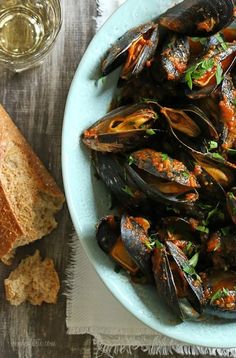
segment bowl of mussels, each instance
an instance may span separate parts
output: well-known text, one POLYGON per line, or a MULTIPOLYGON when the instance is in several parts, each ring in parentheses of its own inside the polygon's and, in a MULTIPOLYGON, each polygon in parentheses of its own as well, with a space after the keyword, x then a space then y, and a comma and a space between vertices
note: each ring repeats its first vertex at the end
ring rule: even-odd
POLYGON ((165 1, 151 0, 146 2, 129 0, 112 16, 93 39, 78 68, 68 97, 63 130, 63 176, 71 216, 82 245, 100 276, 111 291, 128 310, 144 323, 159 332, 188 343, 219 347, 236 347, 236 136, 236 31, 234 21, 234 0, 203 0, 165 1))

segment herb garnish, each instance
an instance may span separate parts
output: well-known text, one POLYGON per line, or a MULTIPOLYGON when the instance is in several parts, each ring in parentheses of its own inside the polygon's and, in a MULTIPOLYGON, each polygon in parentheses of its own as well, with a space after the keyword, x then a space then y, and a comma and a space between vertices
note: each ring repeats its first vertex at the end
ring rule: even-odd
POLYGON ((210 303, 211 304, 213 304, 213 302, 219 299, 226 297, 230 295, 230 291, 228 289, 224 288, 220 289, 218 289, 213 295, 211 298, 210 303))
POLYGON ((135 196, 132 190, 129 186, 126 185, 126 186, 122 188, 122 191, 129 195, 129 196, 134 197, 135 196))
POLYGON ((220 229, 220 230, 223 236, 225 236, 229 234, 231 229, 231 227, 229 226, 225 227, 220 229))
POLYGON ((198 252, 194 254, 190 260, 189 258, 189 264, 193 267, 195 268, 198 262, 199 257, 199 253, 198 252))
POLYGON ((215 63, 214 64, 214 59, 205 59, 207 60, 203 60, 192 66, 186 71, 185 76, 185 80, 187 83, 190 89, 192 90, 193 86, 193 80, 200 79, 205 73, 213 68, 215 63))
POLYGON ((201 280, 200 276, 196 273, 195 269, 189 262, 185 262, 182 267, 183 271, 187 274, 189 275, 194 279, 196 279, 201 282, 201 280))
POLYGON ((194 42, 199 42, 203 45, 206 45, 208 41, 208 38, 204 38, 203 36, 203 38, 197 37, 191 37, 191 40, 194 42))
POLYGON ((221 155, 218 153, 213 153, 211 154, 212 158, 217 159, 223 161, 225 161, 225 158, 221 155))
POLYGON ((198 225, 196 228, 196 230, 207 234, 209 233, 209 228, 203 225, 198 225))
POLYGON ((164 161, 168 159, 168 155, 164 153, 162 153, 161 156, 162 161, 164 161))
POLYGON ((219 62, 217 65, 216 74, 215 72, 216 82, 218 86, 221 82, 222 82, 224 78, 223 74, 223 70, 221 65, 219 62))
POLYGON ((147 135, 151 136, 156 134, 155 130, 151 129, 147 129, 146 132, 147 135))
POLYGON ((216 40, 217 39, 221 46, 224 51, 226 51, 228 47, 228 46, 225 42, 221 35, 221 33, 220 35, 219 33, 215 35, 216 40))
POLYGON ((130 155, 128 159, 128 164, 131 166, 134 162, 134 158, 130 155))
POLYGON ((208 144, 208 151, 214 150, 214 149, 218 148, 218 143, 215 141, 209 141, 208 144))

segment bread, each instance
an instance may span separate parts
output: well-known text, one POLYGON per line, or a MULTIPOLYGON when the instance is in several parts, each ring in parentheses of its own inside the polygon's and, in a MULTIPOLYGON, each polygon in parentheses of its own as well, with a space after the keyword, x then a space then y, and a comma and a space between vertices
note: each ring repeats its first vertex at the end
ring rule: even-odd
POLYGON ((0 213, 0 258, 6 263, 11 259, 13 251, 18 247, 24 245, 41 238, 51 232, 57 225, 54 216, 62 207, 64 200, 64 196, 53 179, 12 121, 1 105, 0 107, 0 213))
POLYGON ((38 249, 33 256, 30 256, 23 260, 15 270, 11 272, 9 277, 4 280, 6 299, 13 305, 19 305, 24 302, 27 301, 34 305, 40 305, 44 302, 49 303, 56 303, 57 299, 57 295, 60 287, 59 279, 52 260, 46 257, 42 262, 38 249))

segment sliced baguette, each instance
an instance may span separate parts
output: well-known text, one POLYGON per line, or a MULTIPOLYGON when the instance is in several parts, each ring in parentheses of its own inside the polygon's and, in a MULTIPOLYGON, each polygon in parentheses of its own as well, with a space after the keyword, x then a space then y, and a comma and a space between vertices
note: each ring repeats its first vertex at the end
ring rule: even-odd
POLYGON ((56 304, 57 296, 60 286, 58 274, 55 270, 53 261, 47 257, 42 261, 38 250, 36 250, 33 256, 30 256, 23 260, 21 262, 15 270, 11 272, 8 278, 4 280, 6 299, 13 305, 18 305, 28 300, 32 305, 41 305, 43 302, 56 304))
POLYGON ((0 105, 0 213, 0 258, 3 262, 8 263, 12 256, 12 251, 18 247, 24 245, 41 238, 51 232, 57 225, 54 216, 62 207, 64 200, 64 196, 51 176, 48 172, 18 129, 5 111, 0 105))

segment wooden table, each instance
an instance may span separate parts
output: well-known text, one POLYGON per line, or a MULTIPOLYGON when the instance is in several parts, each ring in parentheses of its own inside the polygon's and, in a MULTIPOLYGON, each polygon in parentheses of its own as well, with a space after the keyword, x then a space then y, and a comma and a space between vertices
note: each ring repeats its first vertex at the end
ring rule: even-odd
MULTIPOLYGON (((58 218, 59 224, 57 229, 49 236, 27 247, 23 247, 17 250, 17 254, 13 266, 9 268, 0 263, 0 291, 1 297, 0 324, 0 358, 7 358, 32 358, 56 357, 61 358, 79 358, 94 357, 96 349, 93 345, 92 337, 88 335, 82 336, 66 336, 65 315, 66 299, 63 293, 65 289, 65 269, 68 263, 70 234, 74 231, 66 205, 58 218), (23 257, 34 252, 36 248, 40 249, 41 255, 53 258, 61 280, 62 286, 57 305, 44 305, 40 307, 36 307, 26 304, 16 307, 10 306, 4 298, 3 281, 23 257)), ((63 26, 55 47, 49 56, 41 66, 18 75, 0 68, 0 101, 15 121, 39 156, 52 173, 62 189, 60 152, 62 123, 65 103, 70 84, 77 66, 85 50, 95 31, 95 21, 91 18, 96 15, 96 0, 61 0, 63 11, 63 26)), ((146 354, 136 350, 132 357, 146 357, 146 354)), ((119 356, 125 357, 129 355, 124 354, 119 356)))

